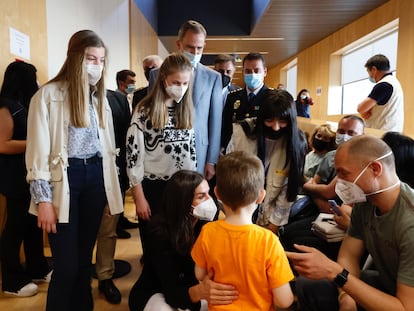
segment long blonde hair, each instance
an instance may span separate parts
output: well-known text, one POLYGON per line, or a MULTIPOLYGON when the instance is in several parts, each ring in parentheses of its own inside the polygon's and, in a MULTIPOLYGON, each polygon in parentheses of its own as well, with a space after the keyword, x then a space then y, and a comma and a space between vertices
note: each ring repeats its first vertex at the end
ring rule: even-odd
MULTIPOLYGON (((192 67, 190 62, 184 55, 173 53, 168 56, 164 61, 161 66, 154 86, 150 93, 138 104, 137 109, 140 110, 144 110, 148 115, 152 123, 152 126, 157 129, 162 129, 168 124, 168 108, 165 104, 165 100, 169 97, 168 96, 165 90, 165 81, 168 76, 177 72, 187 71, 192 72, 192 67)), ((190 79, 188 89, 181 101, 181 102, 175 105, 175 118, 176 122, 175 127, 179 129, 188 129, 192 128, 193 109, 192 92, 192 79, 190 79)))
MULTIPOLYGON (((107 50, 102 40, 95 32, 89 30, 81 30, 72 35, 69 41, 66 59, 58 74, 51 80, 47 83, 55 82, 59 82, 63 81, 67 83, 68 91, 71 124, 76 127, 88 127, 90 123, 88 109, 90 89, 85 61, 85 57, 86 49, 90 47, 103 47, 107 53, 107 50)), ((96 86, 96 96, 98 100, 98 106, 99 124, 101 128, 105 128, 105 118, 104 114, 105 110, 104 101, 105 103, 106 92, 104 78, 106 71, 106 58, 105 58, 102 76, 96 86)))

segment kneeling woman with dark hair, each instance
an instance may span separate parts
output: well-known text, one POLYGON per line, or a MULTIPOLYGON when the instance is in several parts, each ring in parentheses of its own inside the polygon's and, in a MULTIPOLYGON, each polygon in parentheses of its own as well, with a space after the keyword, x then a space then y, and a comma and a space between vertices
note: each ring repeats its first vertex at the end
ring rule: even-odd
POLYGON ((194 271, 194 263, 190 255, 191 248, 199 233, 204 220, 212 220, 216 212, 216 208, 213 201, 209 195, 209 185, 202 175, 196 172, 187 170, 182 170, 175 173, 167 183, 162 200, 160 213, 150 220, 148 229, 145 233, 148 242, 144 259, 143 271, 131 290, 129 298, 129 306, 131 311, 172 310, 180 309, 193 310, 207 310, 206 302, 201 304, 201 300, 206 300, 211 304, 229 304, 239 296, 234 286, 216 283, 211 280, 212 274, 200 283, 196 278, 194 271))

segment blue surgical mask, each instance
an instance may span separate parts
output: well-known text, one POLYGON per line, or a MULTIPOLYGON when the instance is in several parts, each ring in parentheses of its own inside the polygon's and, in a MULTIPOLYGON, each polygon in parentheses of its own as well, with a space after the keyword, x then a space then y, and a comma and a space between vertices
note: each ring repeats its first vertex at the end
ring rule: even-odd
POLYGON ((196 55, 184 50, 183 53, 183 55, 187 57, 190 61, 193 68, 197 67, 197 65, 200 61, 202 56, 202 54, 198 54, 196 55))
POLYGON ((126 91, 127 94, 130 94, 134 92, 135 90, 135 84, 128 84, 126 91))
POLYGON ((373 77, 369 76, 368 78, 370 82, 375 83, 376 83, 375 79, 373 77))
POLYGON ((263 82, 264 77, 263 73, 255 73, 251 74, 245 74, 244 76, 244 80, 248 88, 254 90, 258 88, 263 82))

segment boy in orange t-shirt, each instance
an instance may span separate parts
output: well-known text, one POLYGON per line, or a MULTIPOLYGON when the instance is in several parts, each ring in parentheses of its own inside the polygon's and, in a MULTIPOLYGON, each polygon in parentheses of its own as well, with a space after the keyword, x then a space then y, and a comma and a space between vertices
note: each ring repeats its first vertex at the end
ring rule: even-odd
POLYGON ((226 155, 219 160, 217 167, 215 194, 222 203, 226 214, 226 219, 205 224, 191 252, 196 265, 195 270, 196 276, 200 281, 213 269, 215 282, 231 284, 239 291, 239 298, 229 305, 209 305, 209 310, 274 310, 274 306, 281 308, 288 308, 293 303, 293 295, 289 283, 294 278, 283 248, 277 236, 269 230, 252 223, 252 215, 258 204, 262 202, 265 195, 263 166, 260 160, 255 156, 242 151, 237 151, 226 155))

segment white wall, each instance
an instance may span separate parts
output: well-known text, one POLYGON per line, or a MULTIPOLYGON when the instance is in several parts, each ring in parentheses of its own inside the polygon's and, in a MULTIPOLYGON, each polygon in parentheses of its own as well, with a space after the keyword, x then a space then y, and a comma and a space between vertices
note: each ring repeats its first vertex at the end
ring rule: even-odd
POLYGON ((109 1, 95 0, 46 0, 47 18, 48 54, 49 55, 48 66, 48 75, 49 79, 54 77, 61 67, 66 57, 67 44, 73 33, 83 29, 89 29, 95 31, 103 40, 108 49, 108 67, 106 80, 107 88, 112 89, 116 89, 116 84, 115 77, 117 71, 130 68, 129 27, 129 11, 128 0, 113 0, 109 1))

